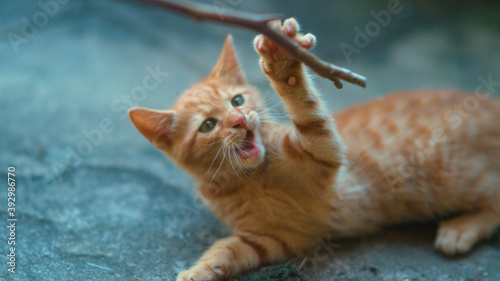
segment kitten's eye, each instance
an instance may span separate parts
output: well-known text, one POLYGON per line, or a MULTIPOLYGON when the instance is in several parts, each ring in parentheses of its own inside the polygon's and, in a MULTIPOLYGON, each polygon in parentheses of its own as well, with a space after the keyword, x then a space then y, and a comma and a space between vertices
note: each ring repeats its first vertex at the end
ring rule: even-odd
POLYGON ((199 131, 205 133, 212 131, 215 127, 216 123, 215 119, 211 118, 210 118, 206 120, 205 120, 201 126, 200 125, 199 131))
POLYGON ((231 103, 234 106, 232 107, 237 107, 241 106, 244 102, 245 101, 243 97, 240 95, 235 96, 232 100, 231 103))

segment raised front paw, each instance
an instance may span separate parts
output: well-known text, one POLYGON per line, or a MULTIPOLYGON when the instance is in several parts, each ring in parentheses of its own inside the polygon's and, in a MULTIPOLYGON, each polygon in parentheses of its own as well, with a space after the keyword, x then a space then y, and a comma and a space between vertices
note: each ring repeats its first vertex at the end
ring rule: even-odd
POLYGON ((228 269, 228 266, 221 263, 214 263, 213 265, 207 264, 202 264, 196 265, 190 269, 182 272, 178 275, 177 281, 210 281, 223 280, 231 275, 231 273, 228 269))
MULTIPOLYGON (((300 64, 288 53, 264 35, 260 34, 254 38, 254 47, 261 57, 260 64, 263 71, 269 75, 273 74, 276 75, 276 72, 282 72, 284 68, 293 68, 300 64)), ((304 34, 299 33, 299 26, 297 22, 294 18, 289 18, 281 24, 281 20, 274 21, 270 23, 272 27, 291 38, 301 46, 306 49, 312 48, 316 42, 315 36, 309 33, 304 35, 304 34)))

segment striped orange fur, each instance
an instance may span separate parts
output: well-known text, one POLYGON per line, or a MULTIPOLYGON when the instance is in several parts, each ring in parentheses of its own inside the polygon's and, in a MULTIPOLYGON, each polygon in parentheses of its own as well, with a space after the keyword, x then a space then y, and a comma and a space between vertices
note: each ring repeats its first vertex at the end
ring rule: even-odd
MULTIPOLYGON (((209 76, 185 92, 172 109, 160 111, 143 108, 132 108, 129 113, 132 122, 144 136, 196 179, 199 192, 213 212, 234 231, 234 235, 216 242, 192 268, 179 274, 178 281, 223 280, 261 265, 285 261, 297 255, 307 254, 314 246, 319 237, 342 237, 363 235, 397 223, 452 218, 440 222, 435 247, 447 255, 466 253, 479 241, 490 237, 500 224, 500 101, 489 98, 487 94, 468 94, 447 90, 425 90, 392 94, 365 104, 354 106, 333 116, 326 109, 303 66, 266 38, 259 34, 254 41, 262 69, 285 104, 291 120, 291 124, 281 124, 272 117, 256 89, 248 85, 236 57, 231 37, 227 37, 220 58, 209 76)), ((275 22, 275 27, 308 50, 316 40, 312 34, 301 35, 296 20, 288 19, 282 24, 275 22)))

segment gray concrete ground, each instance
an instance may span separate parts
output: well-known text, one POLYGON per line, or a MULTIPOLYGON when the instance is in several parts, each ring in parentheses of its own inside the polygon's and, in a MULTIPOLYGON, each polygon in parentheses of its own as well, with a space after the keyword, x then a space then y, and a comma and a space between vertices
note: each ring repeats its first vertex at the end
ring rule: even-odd
MULTIPOLYGON (((0 280, 175 280, 176 273, 188 267, 217 239, 228 235, 229 231, 192 197, 192 181, 139 135, 124 114, 130 103, 159 109, 169 107, 183 90, 209 73, 218 55, 225 35, 232 33, 249 80, 265 93, 271 92, 268 82, 258 68, 256 55, 251 46, 252 32, 220 25, 197 22, 153 8, 121 1, 33 0, 4 2, 0 11, 0 174, 5 187, 0 193, 0 214, 4 221, 0 233, 0 280), (8 272, 7 184, 7 170, 10 165, 16 167, 16 274, 8 272), (144 89, 143 79, 152 76, 155 86, 144 89)), ((285 17, 297 16, 305 31, 316 33, 319 43, 314 52, 325 59, 369 77, 367 90, 347 84, 343 90, 336 90, 329 81, 318 78, 317 82, 332 112, 397 90, 424 88, 451 88, 474 91, 483 79, 495 81, 489 91, 500 97, 500 4, 495 1, 367 1, 281 1, 218 0, 208 1, 224 13, 231 8, 255 12, 282 12, 285 17), (381 11, 389 11, 390 16, 377 21, 381 11)), ((432 245, 435 229, 434 225, 398 227, 374 236, 343 241, 322 241, 315 256, 282 265, 264 267, 234 280, 500 280, 500 239, 479 245, 470 255, 452 260, 434 252, 432 245)))

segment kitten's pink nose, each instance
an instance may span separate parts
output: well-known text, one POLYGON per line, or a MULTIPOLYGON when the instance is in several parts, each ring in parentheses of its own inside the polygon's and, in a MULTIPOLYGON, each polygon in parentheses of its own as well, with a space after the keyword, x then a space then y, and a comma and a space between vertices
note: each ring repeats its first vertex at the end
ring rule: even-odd
POLYGON ((244 115, 242 115, 244 114, 240 115, 233 120, 233 128, 240 128, 247 129, 246 123, 246 119, 244 115))

